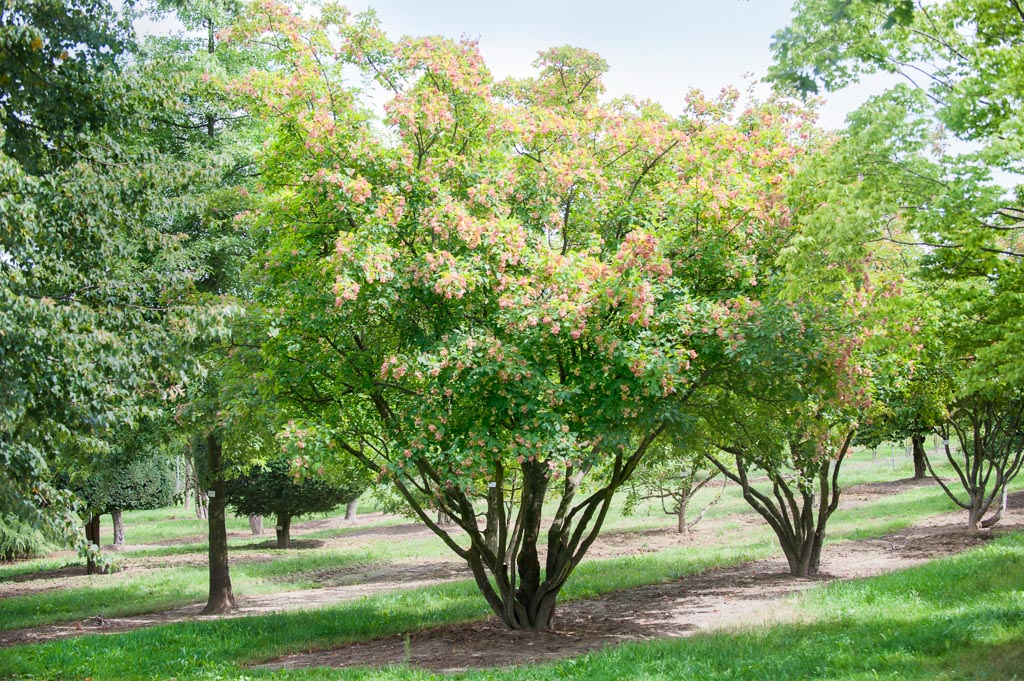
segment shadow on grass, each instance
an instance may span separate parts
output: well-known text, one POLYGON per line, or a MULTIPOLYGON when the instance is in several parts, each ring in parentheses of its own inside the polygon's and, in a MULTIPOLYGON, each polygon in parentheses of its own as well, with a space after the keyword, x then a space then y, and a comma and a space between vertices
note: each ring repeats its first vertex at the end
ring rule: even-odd
POLYGON ((269 540, 261 542, 228 547, 230 552, 260 551, 271 550, 278 550, 286 552, 294 550, 298 551, 321 548, 325 545, 325 541, 317 539, 292 539, 287 549, 278 549, 276 540, 269 540))
MULTIPOLYGON (((909 679, 1011 679, 1020 674, 1024 637, 1024 535, 1010 535, 972 552, 882 577, 834 584, 808 592, 798 603, 811 622, 657 642, 621 645, 603 652, 550 665, 466 674, 464 678, 533 679, 571 678, 602 679, 641 678, 664 679, 866 679, 881 677, 909 679)), ((50 678, 131 679, 241 677, 304 679, 338 679, 339 670, 307 669, 268 674, 243 667, 290 652, 330 648, 347 642, 410 632, 446 623, 464 622, 487 615, 485 606, 471 583, 456 583, 420 590, 392 593, 319 610, 234 620, 183 623, 109 636, 85 636, 71 640, 0 650, 0 678, 6 674, 50 678)), ((424 678, 422 671, 397 668, 383 672, 389 678, 424 678)), ((377 674, 346 670, 344 678, 363 678, 377 674)))

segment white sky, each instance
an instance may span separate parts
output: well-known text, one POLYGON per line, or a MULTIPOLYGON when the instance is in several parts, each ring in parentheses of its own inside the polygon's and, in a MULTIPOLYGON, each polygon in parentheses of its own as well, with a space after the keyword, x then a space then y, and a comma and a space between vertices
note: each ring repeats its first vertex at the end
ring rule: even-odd
MULTIPOLYGON (((567 44, 598 52, 611 65, 605 81, 610 96, 628 94, 660 102, 669 112, 680 113, 686 92, 693 86, 712 94, 731 84, 743 90, 749 80, 763 78, 771 61, 770 47, 772 34, 789 23, 791 0, 516 0, 512 2, 490 2, 486 0, 350 0, 344 3, 355 13, 373 6, 389 36, 438 34, 454 38, 465 36, 477 39, 486 62, 497 78, 528 75, 539 50, 567 44)), ((820 124, 830 128, 841 128, 845 114, 882 86, 870 82, 830 96, 821 113, 820 124)), ((146 33, 166 30, 166 23, 139 28, 146 33)))
MULTIPOLYGON (((518 0, 512 3, 465 0, 352 0, 345 4, 355 12, 373 6, 390 36, 439 34, 452 37, 468 36, 479 40, 481 52, 496 77, 529 75, 538 50, 568 44, 595 51, 608 61, 610 68, 605 80, 610 96, 628 94, 660 102, 669 112, 681 112, 684 94, 693 86, 713 94, 730 84, 743 90, 748 80, 763 78, 771 62, 771 34, 789 24, 791 0, 518 0)), ((840 127, 847 112, 863 101, 871 89, 863 87, 832 95, 821 113, 821 125, 832 128, 840 127)))

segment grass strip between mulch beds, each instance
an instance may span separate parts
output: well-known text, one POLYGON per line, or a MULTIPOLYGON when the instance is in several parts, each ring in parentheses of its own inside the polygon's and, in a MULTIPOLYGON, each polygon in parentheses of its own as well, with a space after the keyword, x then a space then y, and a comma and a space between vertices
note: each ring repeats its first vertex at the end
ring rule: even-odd
MULTIPOLYGON (((465 673, 457 678, 476 679, 701 679, 871 679, 883 677, 907 679, 1016 679, 1024 659, 1024 534, 1005 536, 982 548, 884 576, 825 585, 803 593, 795 603, 808 621, 740 632, 698 635, 688 639, 630 644, 549 665, 465 673)), ((3 674, 45 679, 234 679, 257 678, 296 679, 430 679, 429 673, 400 667, 377 670, 306 669, 269 672, 245 669, 241 665, 287 652, 327 647, 346 641, 411 631, 436 624, 473 620, 486 614, 471 583, 457 583, 435 588, 383 595, 316 611, 211 622, 190 622, 110 636, 96 636, 0 650, 0 668, 3 674)))
MULTIPOLYGON (((152 570, 136 575, 124 575, 113 583, 110 576, 98 576, 87 586, 5 598, 0 603, 0 631, 54 623, 79 621, 97 615, 111 618, 175 608, 202 601, 206 594, 206 567, 178 567, 171 570, 152 570)), ((566 596, 587 597, 606 591, 666 581, 685 575, 670 567, 684 559, 703 568, 717 566, 715 555, 723 555, 730 563, 737 554, 759 559, 779 552, 768 526, 758 524, 757 528, 743 527, 738 542, 731 545, 724 554, 719 546, 682 547, 668 551, 666 559, 658 562, 666 568, 633 570, 629 558, 585 561, 570 582, 566 596), (591 571, 603 573, 600 583, 583 578, 591 571), (627 573, 617 580, 615 575, 622 567, 627 573)), ((272 561, 255 562, 236 559, 246 551, 235 551, 232 575, 237 593, 254 595, 317 586, 309 577, 316 571, 373 564, 377 561, 398 558, 424 552, 425 540, 410 542, 389 542, 381 550, 364 547, 352 550, 284 552, 272 561)), ((839 510, 830 523, 827 547, 843 540, 880 536, 906 527, 925 517, 950 510, 951 504, 936 486, 915 489, 862 506, 839 510)), ((446 555, 447 551, 437 542, 436 550, 425 553, 446 555)))

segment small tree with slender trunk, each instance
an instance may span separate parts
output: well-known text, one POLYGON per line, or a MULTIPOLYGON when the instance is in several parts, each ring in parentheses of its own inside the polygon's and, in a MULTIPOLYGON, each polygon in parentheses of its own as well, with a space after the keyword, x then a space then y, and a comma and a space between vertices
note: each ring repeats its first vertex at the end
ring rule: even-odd
POLYGON ((707 486, 717 477, 719 472, 699 450, 687 447, 676 440, 669 442, 667 438, 644 459, 630 481, 623 513, 633 513, 642 502, 653 501, 659 503, 662 511, 676 519, 676 529, 679 534, 688 535, 690 530, 703 519, 704 515, 721 497, 721 491, 698 510, 695 517, 687 513, 696 494, 707 486))

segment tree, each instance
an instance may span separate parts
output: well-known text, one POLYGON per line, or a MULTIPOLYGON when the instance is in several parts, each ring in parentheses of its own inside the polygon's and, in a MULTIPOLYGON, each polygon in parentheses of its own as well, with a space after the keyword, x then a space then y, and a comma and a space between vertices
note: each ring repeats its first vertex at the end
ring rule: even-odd
POLYGON ((310 466, 351 456, 393 486, 417 516, 469 565, 488 604, 512 628, 551 628, 559 592, 596 537, 616 492, 711 374, 727 343, 716 332, 736 311, 729 303, 754 289, 791 233, 782 191, 794 162, 804 154, 809 122, 800 108, 777 100, 741 107, 735 90, 713 99, 694 92, 687 116, 675 120, 656 105, 627 99, 600 104, 605 61, 585 50, 563 46, 540 54, 535 78, 495 84, 473 43, 430 38, 388 41, 370 15, 354 20, 331 8, 315 19, 267 3, 233 29, 233 38, 274 46, 273 68, 255 71, 235 89, 274 129, 262 161, 267 200, 252 217, 254 228, 266 235, 266 250, 253 275, 266 331, 261 341, 267 393, 291 402, 302 417, 286 431, 291 454, 306 457, 310 466), (354 69, 373 79, 391 95, 384 121, 375 121, 365 98, 345 74, 354 69), (453 529, 436 523, 434 510, 451 518, 453 529))
POLYGON ((720 499, 721 493, 701 508, 695 517, 688 517, 688 510, 695 495, 717 477, 718 472, 700 450, 680 443, 677 439, 666 439, 658 443, 640 464, 630 480, 624 509, 624 513, 632 513, 641 502, 648 501, 658 501, 663 512, 676 518, 676 529, 679 534, 688 535, 690 529, 700 521, 710 507, 720 499))
POLYGON ((0 16, 5 48, 0 56, 0 114, 4 125, 0 147, 0 365, 0 461, 6 473, 0 481, 0 509, 57 528, 67 538, 77 537, 74 499, 55 490, 47 481, 54 464, 66 470, 109 448, 109 433, 140 421, 164 395, 168 375, 188 370, 177 350, 196 337, 220 332, 219 316, 206 308, 180 304, 180 295, 191 283, 191 272, 180 267, 181 242, 167 230, 164 218, 178 206, 183 191, 199 171, 137 144, 150 112, 166 104, 167 81, 146 79, 125 60, 134 43, 128 24, 103 0, 8 2, 0 16))
POLYGON ((874 99, 850 117, 847 178, 857 177, 863 199, 870 194, 876 205, 871 217, 891 217, 865 227, 861 237, 891 240, 919 250, 922 278, 935 283, 974 281, 976 285, 947 287, 951 316, 976 315, 986 322, 971 355, 971 368, 962 375, 971 388, 998 376, 1019 384, 1024 377, 1018 358, 1021 327, 1022 256, 1021 231, 1024 227, 1024 188, 1002 186, 992 181, 992 169, 1008 171, 1001 183, 1011 184, 1024 168, 1019 148, 1024 136, 1024 107, 1019 83, 1024 73, 1016 52, 1024 34, 1024 16, 1018 2, 949 0, 921 4, 906 0, 804 0, 796 4, 793 24, 775 35, 773 78, 780 85, 795 85, 805 91, 834 90, 856 81, 862 74, 883 71, 901 75, 907 82, 874 99))
POLYGON ((794 577, 817 575, 828 522, 840 500, 839 473, 858 425, 858 415, 870 406, 870 396, 865 383, 863 310, 823 286, 794 286, 792 271, 779 274, 760 303, 731 332, 738 337, 730 353, 730 370, 738 375, 722 383, 703 408, 704 436, 711 446, 705 456, 722 474, 740 487, 744 500, 766 520, 776 534, 794 577), (798 291, 796 300, 784 295, 787 288, 798 291), (767 478, 767 488, 754 479, 762 474, 767 478))
POLYGON ((973 531, 994 525, 1000 520, 1006 504, 1007 486, 1020 471, 1024 458, 1024 400, 1019 394, 990 396, 974 395, 958 400, 953 406, 948 418, 938 429, 943 439, 943 450, 946 458, 955 471, 962 495, 936 475, 936 479, 951 500, 968 512, 968 528, 973 531), (985 518, 993 503, 1002 499, 992 516, 985 518))
POLYGON ((978 513, 1002 492, 988 486, 1015 474, 1016 401, 1024 378, 1019 359, 1024 270, 1021 266, 1024 189, 1007 187, 1014 175, 1004 175, 999 183, 993 182, 993 168, 1019 175, 1021 168, 1020 143, 1024 140, 1018 47, 1024 32, 1024 15, 1018 2, 968 2, 953 0, 935 3, 809 0, 797 4, 793 25, 776 35, 774 79, 808 90, 839 88, 870 72, 885 71, 903 76, 907 82, 873 99, 851 117, 842 139, 844 167, 831 184, 832 202, 844 193, 849 217, 832 238, 819 231, 819 245, 844 241, 848 251, 881 239, 902 246, 913 266, 915 285, 935 311, 924 325, 914 324, 930 345, 921 366, 936 378, 934 392, 943 396, 938 417, 923 416, 946 439, 958 432, 959 452, 948 451, 967 501, 939 480, 955 502, 967 508, 971 528, 981 521, 978 513))
MULTIPOLYGON (((113 544, 121 547, 124 543, 124 531, 121 513, 125 510, 146 510, 170 505, 174 491, 173 464, 164 452, 151 450, 140 455, 133 451, 119 448, 94 461, 88 469, 79 469, 66 476, 66 486, 73 490, 81 501, 86 530, 86 540, 100 549, 100 516, 110 513, 114 522, 113 544)), ((98 568, 95 560, 88 560, 87 572, 92 575, 98 568)), ((121 445, 137 439, 122 436, 121 445)))
MULTIPOLYGON (((239 276, 253 250, 250 238, 235 222, 235 217, 247 209, 255 171, 252 157, 259 140, 259 128, 245 111, 232 106, 224 90, 225 81, 259 62, 259 49, 239 50, 218 40, 216 33, 230 23, 241 7, 236 0, 155 0, 146 10, 154 16, 174 15, 186 31, 150 39, 146 45, 148 62, 154 71, 177 74, 181 82, 178 106, 165 109, 154 119, 150 139, 155 146, 188 161, 208 168, 206 182, 192 186, 194 202, 175 216, 177 226, 188 239, 188 254, 197 277, 190 298, 203 304, 240 306, 247 298, 239 276)), ((194 462, 206 489, 197 491, 196 515, 208 519, 210 587, 205 613, 224 613, 236 609, 229 574, 222 477, 237 454, 227 445, 239 423, 238 412, 251 404, 247 400, 236 409, 230 402, 237 386, 226 385, 231 343, 224 337, 192 346, 188 353, 202 369, 198 376, 187 376, 177 387, 184 400, 179 404, 183 425, 202 434, 193 440, 193 452, 200 452, 207 458, 194 462)), ((236 333, 241 314, 233 318, 232 333, 236 333)))
POLYGON ((313 513, 327 513, 342 504, 347 504, 356 499, 365 491, 367 484, 364 476, 358 476, 353 480, 340 483, 314 477, 296 478, 292 471, 292 460, 280 458, 269 462, 264 466, 228 480, 225 487, 226 502, 237 514, 276 515, 277 546, 280 550, 290 547, 290 525, 293 518, 313 513))
POLYGON ((839 472, 855 431, 847 425, 845 432, 826 419, 795 422, 780 414, 773 418, 756 412, 735 423, 737 433, 722 436, 717 446, 722 454, 709 454, 708 458, 727 477, 740 486, 744 498, 768 523, 776 535, 786 557, 791 575, 803 577, 817 575, 827 522, 838 506, 841 490, 838 482, 839 472), (764 471, 770 485, 770 491, 760 490, 752 480, 754 471, 764 471))

